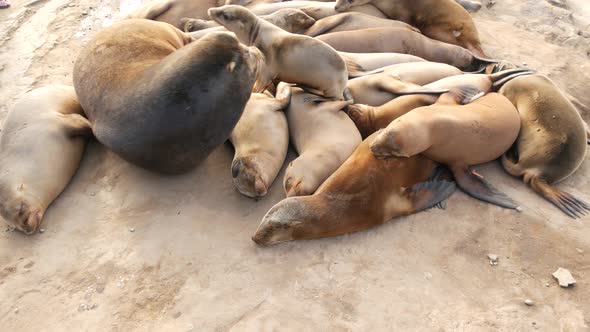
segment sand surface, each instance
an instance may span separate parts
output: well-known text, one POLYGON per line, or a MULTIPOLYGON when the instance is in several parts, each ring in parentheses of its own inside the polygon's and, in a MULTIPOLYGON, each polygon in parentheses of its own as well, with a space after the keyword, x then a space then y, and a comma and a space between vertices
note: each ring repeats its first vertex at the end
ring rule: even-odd
MULTIPOLYGON (((335 238, 290 243, 270 248, 257 248, 250 238, 266 211, 284 195, 278 181, 263 200, 255 201, 240 195, 231 184, 230 167, 233 151, 229 145, 219 147, 200 168, 184 176, 168 177, 151 174, 123 161, 93 141, 71 185, 47 211, 42 234, 28 237, 13 231, 0 231, 0 331, 271 331, 275 330, 366 331, 588 331, 590 327, 590 216, 574 222, 493 163, 476 168, 498 187, 523 204, 524 212, 520 214, 477 201, 458 191, 449 201, 447 210, 432 210, 395 220, 368 231, 335 238), (570 269, 578 283, 573 289, 561 289, 550 275, 560 267, 570 269), (491 266, 486 255, 492 253, 500 257, 498 266, 491 266), (535 306, 525 306, 524 299, 534 300, 535 306)), ((104 0, 46 0, 34 1, 12 0, 12 8, 0 11, 0 123, 17 98, 29 90, 50 83, 71 83, 71 69, 79 51, 101 27, 107 26, 139 3, 104 0)), ((590 105, 590 3, 586 0, 495 0, 496 4, 474 15, 486 52, 492 56, 526 64, 548 75, 583 104, 590 105), (552 4, 566 3, 566 9, 552 4)), ((590 202, 590 157, 580 169, 558 187, 590 202)), ((585 109, 582 116, 590 121, 590 110, 585 109)))

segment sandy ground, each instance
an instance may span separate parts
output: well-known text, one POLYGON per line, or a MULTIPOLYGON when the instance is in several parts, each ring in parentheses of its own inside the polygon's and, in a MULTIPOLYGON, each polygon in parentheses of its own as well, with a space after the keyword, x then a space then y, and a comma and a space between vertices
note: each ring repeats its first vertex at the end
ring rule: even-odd
MULTIPOLYGON (((484 331, 588 331, 590 327, 590 217, 573 222, 494 163, 477 168, 501 189, 522 203, 525 211, 519 214, 476 201, 458 191, 449 201, 447 210, 432 210, 396 220, 364 232, 334 238, 290 243, 262 250, 249 240, 265 212, 284 196, 278 182, 264 199, 255 202, 235 192, 230 180, 231 146, 222 146, 196 171, 177 177, 158 176, 129 165, 94 142, 89 145, 80 169, 70 186, 49 209, 44 220, 45 233, 29 237, 3 228, 0 234, 0 331, 111 330, 194 331, 351 330, 484 331), (571 270, 578 283, 573 289, 561 289, 550 275, 560 266, 571 270), (486 256, 490 253, 500 255, 499 265, 491 267, 486 256), (536 304, 529 308, 522 301, 532 299, 536 304)), ((71 70, 78 52, 95 32, 135 5, 106 0, 42 0, 31 3, 14 0, 12 8, 0 11, 0 122, 9 108, 25 91, 50 83, 71 83, 71 70)), ((590 5, 587 0, 567 1, 567 10, 543 0, 496 0, 496 4, 474 15, 486 50, 491 56, 528 64, 552 77, 563 88, 589 106, 590 62, 590 5)), ((590 157, 579 170, 559 187, 590 202, 590 157)))

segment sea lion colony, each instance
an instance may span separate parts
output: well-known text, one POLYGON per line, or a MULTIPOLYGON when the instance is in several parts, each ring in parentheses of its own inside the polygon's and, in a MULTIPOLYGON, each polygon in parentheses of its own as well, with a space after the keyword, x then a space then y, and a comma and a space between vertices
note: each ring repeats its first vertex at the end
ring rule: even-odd
POLYGON ((127 18, 98 33, 80 53, 74 65, 74 87, 51 85, 28 93, 11 108, 0 137, 0 214, 7 223, 28 234, 38 231, 47 208, 67 186, 81 161, 86 137, 92 136, 125 160, 155 172, 174 175, 194 169, 217 147, 229 139, 236 151, 229 172, 239 193, 255 198, 266 195, 285 162, 289 141, 299 155, 287 168, 282 184, 287 198, 275 205, 264 217, 252 239, 261 246, 292 240, 332 236, 365 229, 393 218, 437 206, 441 208, 457 186, 475 198, 518 212, 520 206, 469 167, 499 159, 508 174, 521 177, 531 188, 573 219, 590 212, 589 204, 553 186, 573 173, 584 159, 590 134, 588 127, 566 95, 552 81, 533 70, 487 58, 469 13, 482 7, 477 1, 427 0, 371 0, 305 1, 253 0, 163 0, 148 3, 127 18))

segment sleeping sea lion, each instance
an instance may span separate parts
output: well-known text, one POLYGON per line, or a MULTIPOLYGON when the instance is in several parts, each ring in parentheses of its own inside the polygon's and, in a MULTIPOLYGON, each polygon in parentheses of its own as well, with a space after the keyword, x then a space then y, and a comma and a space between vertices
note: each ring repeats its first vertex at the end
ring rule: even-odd
POLYGON ((380 18, 362 13, 343 13, 327 17, 319 20, 305 32, 306 35, 314 37, 324 34, 335 32, 345 31, 360 30, 369 28, 386 27, 393 27, 406 29, 420 33, 420 31, 416 28, 404 22, 380 18))

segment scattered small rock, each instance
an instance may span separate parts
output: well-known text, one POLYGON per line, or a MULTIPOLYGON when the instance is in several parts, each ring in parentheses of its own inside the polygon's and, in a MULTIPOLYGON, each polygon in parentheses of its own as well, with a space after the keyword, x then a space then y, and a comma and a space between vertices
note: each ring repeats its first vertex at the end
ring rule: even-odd
POLYGON ((585 251, 579 248, 576 248, 576 250, 579 254, 583 254, 584 252, 585 251))
POLYGON ((19 308, 18 307, 14 309, 14 313, 17 314, 19 313, 19 308))
POLYGON ((558 281, 560 286, 564 288, 566 288, 570 286, 575 285, 576 282, 569 270, 560 267, 557 271, 556 271, 551 275, 558 281))
POLYGON ((88 14, 88 12, 86 11, 84 11, 80 14, 83 16, 89 15, 88 14))
POLYGON ((41 233, 44 233, 46 231, 44 230, 46 229, 43 228, 39 229, 40 234, 41 233))
POLYGON ((489 258, 490 265, 494 265, 492 266, 498 265, 498 259, 499 259, 498 255, 492 254, 488 254, 488 258, 489 258))
POLYGON ((528 63, 527 62, 523 62, 522 65, 526 67, 527 65, 528 67, 528 63))
POLYGON ((546 282, 545 287, 550 287, 550 285, 551 284, 547 283, 546 282))
POLYGON ((98 304, 94 303, 96 304, 92 304, 92 306, 90 306, 88 310, 93 310, 97 308, 98 306, 98 304))
POLYGON ((96 292, 100 294, 102 294, 104 292, 105 286, 103 285, 97 285, 96 288, 96 292))
POLYGON ((175 319, 179 318, 182 314, 181 312, 177 312, 173 314, 173 318, 175 319))
POLYGON ((492 7, 496 4, 496 1, 494 0, 489 0, 486 6, 488 9, 492 7))
POLYGON ((129 231, 131 232, 135 232, 135 228, 130 228, 129 231))
POLYGON ((87 309, 87 305, 84 303, 83 303, 79 305, 78 310, 79 312, 86 311, 87 309))
POLYGON ((534 301, 530 300, 532 299, 527 299, 523 302, 528 306, 532 306, 534 305, 534 301))

